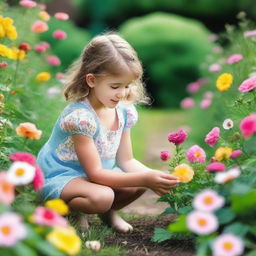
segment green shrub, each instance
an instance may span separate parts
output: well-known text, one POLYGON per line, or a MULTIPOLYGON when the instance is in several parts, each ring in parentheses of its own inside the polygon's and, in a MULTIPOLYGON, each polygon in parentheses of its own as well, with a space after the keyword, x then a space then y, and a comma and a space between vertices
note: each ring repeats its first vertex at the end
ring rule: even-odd
POLYGON ((199 70, 199 65, 204 59, 206 54, 210 52, 211 46, 208 41, 208 31, 200 22, 175 15, 160 13, 154 13, 143 17, 131 19, 122 25, 119 32, 126 38, 137 51, 140 58, 147 72, 146 82, 150 92, 155 97, 155 105, 163 107, 177 106, 180 100, 185 94, 184 87, 191 81, 195 79, 200 75, 199 70))

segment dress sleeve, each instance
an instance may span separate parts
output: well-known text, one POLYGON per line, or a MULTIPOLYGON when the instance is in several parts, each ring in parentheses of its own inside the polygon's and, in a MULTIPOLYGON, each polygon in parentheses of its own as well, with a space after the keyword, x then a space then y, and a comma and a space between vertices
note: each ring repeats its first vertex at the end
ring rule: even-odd
POLYGON ((126 131, 131 128, 135 125, 138 119, 138 113, 134 105, 130 105, 126 107, 126 120, 125 124, 124 131, 126 131))
POLYGON ((82 134, 91 137, 96 133, 97 127, 97 126, 94 115, 89 110, 82 108, 81 109, 77 109, 61 117, 60 122, 60 128, 65 132, 72 134, 82 134))

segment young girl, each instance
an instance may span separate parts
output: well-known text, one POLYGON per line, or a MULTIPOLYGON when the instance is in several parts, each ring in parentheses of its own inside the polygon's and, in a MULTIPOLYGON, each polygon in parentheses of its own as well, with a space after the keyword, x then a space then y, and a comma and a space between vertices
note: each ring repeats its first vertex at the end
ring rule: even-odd
POLYGON ((146 187, 150 189, 160 196, 165 194, 179 182, 176 177, 147 167, 133 158, 130 129, 137 122, 137 113, 133 103, 146 103, 148 99, 145 94, 142 79, 143 72, 141 64, 134 49, 122 38, 116 34, 106 34, 94 37, 83 51, 81 56, 73 65, 67 74, 64 94, 67 100, 73 101, 62 112, 54 127, 53 131, 48 141, 40 151, 38 157, 38 163, 44 171, 46 180, 42 193, 42 199, 61 198, 74 210, 85 213, 94 214, 100 214, 101 218, 115 229, 122 232, 132 231, 132 226, 117 215, 116 211, 131 203, 145 192, 146 187))

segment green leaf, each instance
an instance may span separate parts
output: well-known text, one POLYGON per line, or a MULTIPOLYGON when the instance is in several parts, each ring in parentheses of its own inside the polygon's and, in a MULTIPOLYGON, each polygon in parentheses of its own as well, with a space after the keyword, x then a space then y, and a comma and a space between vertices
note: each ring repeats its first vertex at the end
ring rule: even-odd
POLYGON ((164 212, 160 214, 162 215, 173 214, 177 213, 175 209, 171 207, 167 207, 164 211, 164 212))
POLYGON ((190 210, 191 212, 193 208, 191 207, 193 206, 184 206, 186 207, 179 208, 178 212, 181 214, 186 214, 190 212, 190 210))
POLYGON ((186 215, 180 215, 177 220, 176 222, 172 223, 169 224, 167 228, 168 231, 173 232, 187 232, 189 231, 186 225, 186 215))
POLYGON ((231 194, 240 194, 242 195, 248 193, 249 189, 250 191, 250 186, 249 188, 248 184, 246 184, 239 182, 235 182, 237 183, 233 183, 233 185, 231 189, 231 194))
POLYGON ((64 254, 64 253, 60 251, 51 244, 49 242, 45 241, 40 241, 40 242, 36 244, 36 248, 44 255, 49 256, 66 256, 66 254, 64 254))
POLYGON ((244 256, 256 256, 256 250, 252 250, 254 251, 250 251, 249 253, 244 254, 244 256))
POLYGON ((233 220, 235 217, 235 215, 233 211, 229 208, 223 208, 219 210, 216 213, 216 215, 219 221, 219 224, 226 224, 233 220))
POLYGON ((229 233, 231 233, 241 237, 243 237, 247 234, 249 230, 249 226, 247 225, 245 225, 239 222, 235 222, 230 225, 226 227, 225 226, 224 232, 229 233))
POLYGON ((152 241, 156 242, 160 242, 170 239, 172 237, 172 233, 171 233, 165 229, 161 228, 155 228, 154 230, 154 234, 152 238, 152 241))
POLYGON ((206 242, 204 243, 199 244, 197 251, 196 256, 203 256, 208 255, 208 243, 206 242))
POLYGON ((30 256, 37 256, 36 250, 35 252, 32 248, 31 248, 25 244, 20 242, 16 243, 12 248, 15 253, 15 255, 20 256, 25 256, 23 255, 30 256))

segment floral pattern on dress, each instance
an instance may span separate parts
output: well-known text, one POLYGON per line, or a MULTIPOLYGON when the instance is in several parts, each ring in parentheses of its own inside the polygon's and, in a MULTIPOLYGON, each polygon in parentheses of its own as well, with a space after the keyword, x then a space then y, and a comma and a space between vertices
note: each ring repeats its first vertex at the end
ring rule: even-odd
POLYGON ((69 136, 65 142, 60 144, 59 145, 56 149, 56 153, 60 160, 65 161, 69 161, 71 160, 78 161, 78 158, 74 148, 74 144, 71 136, 69 136))
POLYGON ((133 127, 136 123, 138 119, 138 114, 135 107, 133 106, 135 105, 131 105, 127 107, 126 110, 127 117, 125 129, 128 129, 133 127))
POLYGON ((85 109, 81 108, 75 110, 70 113, 66 114, 63 115, 60 121, 60 127, 63 131, 67 132, 76 133, 81 133, 89 136, 93 136, 96 132, 96 124, 95 119, 92 113, 85 109))

